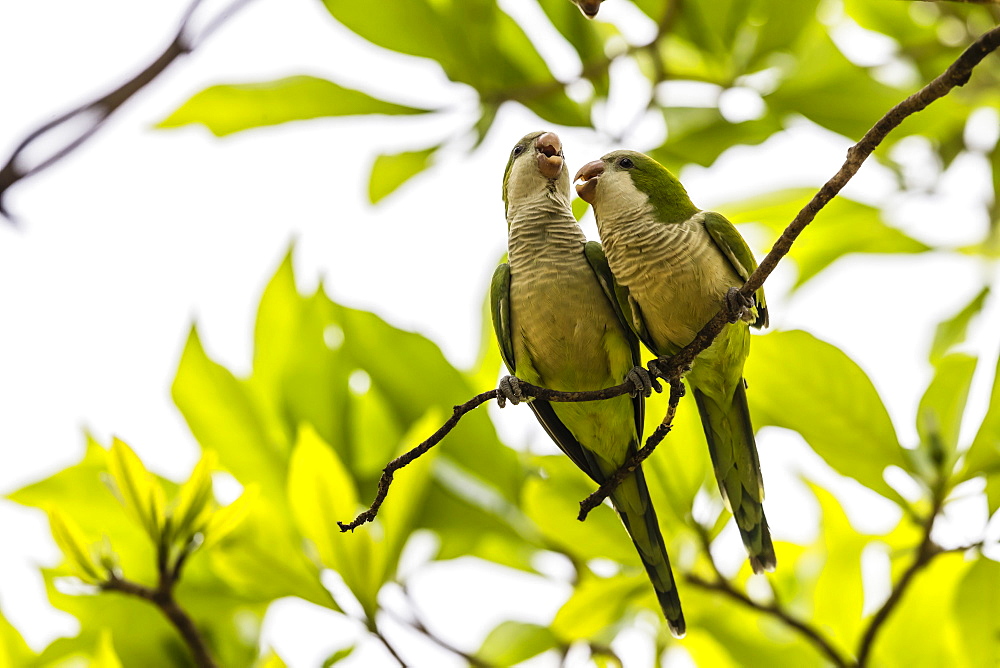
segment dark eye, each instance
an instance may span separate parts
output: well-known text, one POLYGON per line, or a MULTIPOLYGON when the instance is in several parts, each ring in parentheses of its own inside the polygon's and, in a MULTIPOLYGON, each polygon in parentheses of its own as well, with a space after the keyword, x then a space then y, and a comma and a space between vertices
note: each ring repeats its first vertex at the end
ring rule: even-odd
POLYGON ((619 166, 625 169, 630 169, 634 167, 634 162, 630 159, 626 157, 622 157, 618 162, 619 166))
POLYGON ((520 155, 525 150, 524 146, 519 144, 514 147, 513 151, 513 155, 516 156, 520 155))

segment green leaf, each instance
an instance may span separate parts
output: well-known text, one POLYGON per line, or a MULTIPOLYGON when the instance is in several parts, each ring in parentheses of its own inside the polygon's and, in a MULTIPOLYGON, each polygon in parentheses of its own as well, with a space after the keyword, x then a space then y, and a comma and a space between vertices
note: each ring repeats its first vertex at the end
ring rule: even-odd
POLYGON ((122 441, 115 438, 111 448, 108 460, 108 467, 120 499, 128 514, 142 526, 155 544, 160 544, 160 536, 165 520, 164 512, 165 498, 163 489, 148 471, 134 452, 122 441))
POLYGON ((1000 360, 998 360, 994 378, 994 382, 987 411, 976 435, 966 455, 961 479, 968 479, 984 473, 991 474, 1000 474, 1000 360))
POLYGON ((900 496, 883 480, 882 473, 887 466, 894 465, 906 469, 908 464, 884 404, 866 374, 839 349, 802 331, 787 331, 753 338, 745 373, 749 386, 747 393, 755 425, 759 427, 770 425, 788 428, 800 433, 813 449, 834 469, 890 499, 898 500, 900 496))
POLYGON ((488 634, 476 656, 488 665, 503 666, 513 666, 551 649, 559 647, 559 641, 551 629, 541 625, 512 621, 504 621, 488 634))
MULTIPOLYGON (((797 264, 800 272, 794 288, 798 288, 842 256, 849 253, 917 253, 931 250, 928 246, 885 224, 878 208, 838 196, 826 206, 815 222, 807 228, 796 242, 789 255, 797 264)), ((788 189, 719 207, 733 223, 762 223, 769 231, 768 244, 772 243, 810 200, 816 191, 809 189, 788 189)))
POLYGON ((936 364, 949 349, 965 340, 967 330, 971 320, 980 312, 990 292, 990 287, 987 285, 967 304, 954 315, 938 324, 935 333, 929 355, 932 364, 936 364))
POLYGON ((950 474, 955 461, 960 427, 973 374, 976 368, 977 358, 959 353, 951 353, 938 362, 935 375, 920 402, 917 417, 917 430, 920 437, 919 451, 933 467, 932 472, 914 471, 919 474, 932 474, 930 478, 924 477, 931 483, 938 477, 950 474))
POLYGON ((261 485, 263 495, 270 499, 284 498, 284 481, 289 447, 285 435, 270 416, 266 405, 229 371, 209 358, 200 341, 196 329, 192 328, 171 390, 174 400, 203 449, 216 452, 223 467, 245 485, 255 481, 261 485))
POLYGON ((252 510, 259 497, 259 487, 253 484, 245 488, 239 498, 228 505, 213 512, 208 518, 203 530, 205 538, 201 549, 206 549, 221 541, 228 535, 238 528, 241 523, 245 521, 252 510))
POLYGON ((49 519, 53 538, 67 559, 70 565, 85 582, 96 583, 102 582, 107 578, 92 560, 90 546, 81 529, 70 518, 55 510, 50 510, 49 519))
POLYGON ((330 81, 310 76, 296 76, 277 80, 255 83, 212 86, 196 94, 156 126, 162 128, 170 128, 197 123, 204 125, 215 135, 220 137, 252 128, 314 118, 378 114, 420 114, 428 110, 386 102, 359 91, 343 87, 330 81))
POLYGON ((348 657, 353 653, 356 646, 352 645, 338 650, 328 657, 322 664, 323 668, 328 668, 335 665, 348 657))
POLYGON ((668 167, 678 169, 689 162, 709 167, 725 150, 739 145, 743 146, 760 144, 782 128, 779 118, 769 114, 757 119, 734 123, 726 120, 716 108, 670 106, 662 108, 668 134, 666 142, 649 154, 668 167))
POLYGON ((211 471, 214 465, 215 457, 213 453, 204 453, 195 467, 190 478, 181 486, 170 513, 173 535, 171 539, 175 538, 183 543, 187 543, 193 533, 201 529, 202 516, 206 513, 213 498, 211 471))
POLYGON ((412 177, 427 168, 432 156, 440 146, 434 146, 423 150, 406 152, 388 155, 384 154, 377 157, 372 168, 369 184, 369 198, 372 204, 376 204, 394 191, 412 177))
POLYGON ((13 667, 31 665, 36 655, 30 648, 15 627, 0 613, 0 665, 13 667))
POLYGON ((115 651, 111 633, 107 631, 100 632, 98 643, 92 660, 90 664, 90 668, 122 668, 123 665, 115 651))
POLYGON ((984 557, 980 555, 958 584, 952 606, 952 610, 962 640, 960 645, 971 666, 993 666, 1000 665, 1000 617, 994 613, 1000 609, 1000 563, 984 557))
POLYGON ((591 576, 582 579, 567 602, 561 607, 551 625, 551 629, 560 640, 567 642, 591 639, 603 631, 620 623, 632 600, 641 600, 660 614, 653 590, 646 575, 642 573, 634 576, 617 576, 606 578, 591 576))

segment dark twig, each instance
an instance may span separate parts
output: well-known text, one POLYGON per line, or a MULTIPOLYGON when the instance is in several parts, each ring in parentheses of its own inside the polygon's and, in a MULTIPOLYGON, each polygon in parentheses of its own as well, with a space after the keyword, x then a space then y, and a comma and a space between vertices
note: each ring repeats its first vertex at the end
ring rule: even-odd
POLYGON ((189 29, 191 21, 202 0, 194 0, 185 12, 175 35, 162 53, 149 65, 129 80, 105 95, 63 114, 34 130, 16 147, 6 163, 0 169, 0 215, 14 221, 4 204, 4 198, 8 190, 16 183, 45 169, 66 156, 94 134, 115 111, 158 76, 179 57, 190 53, 251 0, 234 0, 219 14, 212 19, 200 33, 192 35, 189 29), (32 166, 27 167, 20 164, 26 151, 43 137, 68 124, 75 119, 88 121, 73 137, 32 166))
POLYGON ((416 613, 414 604, 410 597, 409 592, 405 586, 402 586, 403 592, 410 608, 411 618, 407 619, 395 611, 383 607, 383 612, 393 618, 396 622, 407 626, 420 634, 443 649, 456 655, 475 668, 493 668, 493 664, 488 663, 472 654, 467 653, 452 645, 430 631, 416 613))
POLYGON ((939 554, 944 551, 931 539, 933 528, 944 501, 942 492, 937 489, 932 509, 923 524, 923 534, 913 562, 893 586, 889 596, 870 621, 859 643, 857 654, 857 666, 861 668, 866 666, 877 635, 903 597, 916 575, 922 570, 939 554))
POLYGON ((104 591, 115 591, 140 598, 154 604, 168 619, 178 631, 191 651, 196 666, 200 668, 215 668, 217 665, 209 653, 208 648, 193 620, 179 605, 173 595, 173 588, 176 581, 169 578, 162 579, 155 589, 124 579, 112 573, 107 581, 100 585, 104 591))
POLYGON ((677 408, 679 402, 684 393, 684 387, 679 378, 669 380, 671 387, 667 409, 664 419, 647 439, 643 447, 633 454, 625 464, 602 484, 597 490, 580 502, 579 521, 584 521, 591 510, 600 505, 621 483, 627 476, 631 475, 654 450, 670 431, 677 408))
POLYGON ((745 593, 735 588, 721 572, 711 553, 711 540, 704 526, 695 525, 704 552, 716 577, 711 581, 689 572, 685 577, 686 581, 705 590, 718 592, 759 612, 776 618, 805 637, 816 649, 830 658, 834 665, 841 667, 853 666, 854 664, 850 659, 842 655, 820 631, 807 623, 793 616, 775 601, 768 603, 761 603, 752 599, 745 593))

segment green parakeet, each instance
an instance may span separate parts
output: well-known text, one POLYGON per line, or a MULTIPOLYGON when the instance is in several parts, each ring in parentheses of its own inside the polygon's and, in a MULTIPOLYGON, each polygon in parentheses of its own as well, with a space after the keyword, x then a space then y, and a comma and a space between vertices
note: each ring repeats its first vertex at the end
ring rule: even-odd
POLYGON ((696 209, 681 183, 664 167, 644 154, 631 151, 614 151, 584 166, 576 175, 578 195, 592 205, 609 265, 619 288, 618 297, 627 321, 642 342, 657 356, 670 356, 692 341, 699 330, 729 301, 744 309, 742 318, 726 326, 710 346, 697 357, 686 377, 697 403, 721 494, 734 516, 755 573, 775 569, 776 559, 762 504, 764 496, 762 477, 746 397, 743 369, 750 345, 749 327, 766 327, 768 315, 762 288, 750 301, 740 300, 737 291, 757 266, 749 247, 734 226, 720 214, 696 209))
MULTIPOLYGON (((529 404, 540 423, 559 448, 598 484, 606 480, 638 449, 642 432, 644 396, 649 390, 649 376, 639 365, 639 343, 621 319, 614 301, 612 278, 599 243, 587 242, 572 213, 570 180, 559 139, 555 134, 538 132, 526 135, 513 148, 504 174, 503 191, 508 227, 508 262, 497 267, 491 286, 492 320, 507 370, 527 382, 560 391, 598 390, 631 380, 636 392, 603 401, 568 403, 533 400, 529 404)), ((642 470, 626 478, 610 497, 642 560, 672 633, 681 638, 686 628, 669 560, 642 470)), ((505 377, 501 382, 500 393, 514 403, 522 398, 516 378, 505 377)))

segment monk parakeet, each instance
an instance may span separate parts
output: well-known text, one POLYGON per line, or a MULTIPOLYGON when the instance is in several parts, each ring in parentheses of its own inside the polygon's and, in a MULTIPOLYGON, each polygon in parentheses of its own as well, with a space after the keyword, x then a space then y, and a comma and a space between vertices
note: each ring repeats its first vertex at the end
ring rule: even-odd
MULTIPOLYGON (((599 243, 587 242, 572 213, 570 181, 559 138, 551 132, 526 134, 513 148, 504 174, 503 191, 508 227, 508 262, 497 267, 491 286, 492 319, 503 360, 512 375, 501 380, 500 393, 515 404, 523 398, 516 379, 559 391, 595 390, 618 385, 628 378, 635 389, 632 396, 624 395, 603 401, 568 403, 533 400, 529 404, 540 423, 559 448, 598 484, 616 472, 639 447, 643 422, 644 396, 649 394, 649 377, 640 363, 638 342, 623 321, 611 296, 614 283, 599 243)), ((609 496, 637 549, 672 633, 679 638, 685 633, 685 623, 668 556, 642 470, 638 469, 609 496)))
POLYGON ((725 303, 735 301, 743 317, 727 325, 711 345, 697 357, 686 377, 698 406, 715 473, 724 500, 733 513, 755 573, 775 569, 776 559, 763 508, 763 482, 747 403, 743 370, 750 343, 749 327, 765 327, 768 319, 763 290, 757 290, 752 300, 741 300, 737 291, 757 266, 749 247, 734 226, 720 214, 696 209, 681 183, 664 167, 644 154, 631 151, 614 151, 584 166, 576 175, 578 195, 592 205, 609 265, 619 287, 618 298, 627 322, 642 342, 657 356, 669 356, 688 344, 725 303))

